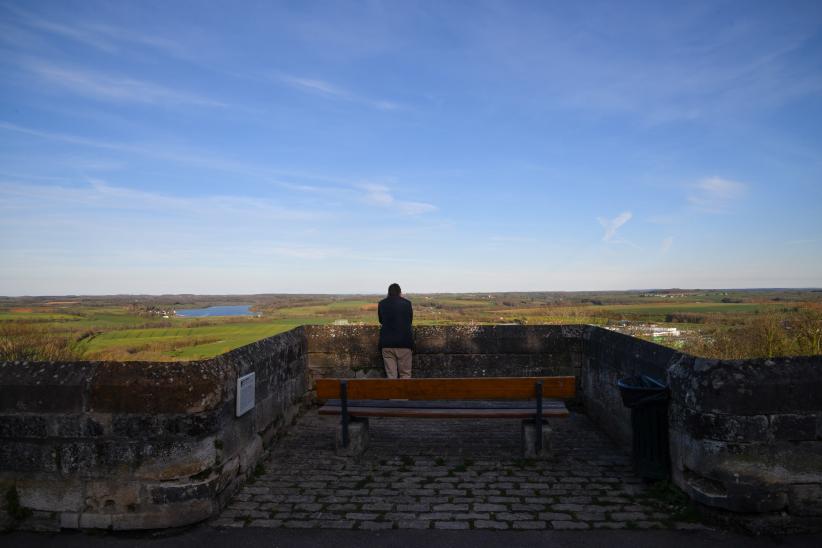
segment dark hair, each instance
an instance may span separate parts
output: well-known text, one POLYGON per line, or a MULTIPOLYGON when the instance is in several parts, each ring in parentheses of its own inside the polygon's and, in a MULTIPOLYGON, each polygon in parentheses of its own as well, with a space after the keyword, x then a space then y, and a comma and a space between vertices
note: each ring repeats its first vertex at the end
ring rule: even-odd
POLYGON ((392 283, 388 288, 388 296, 398 296, 401 294, 401 290, 400 286, 396 283, 392 283))

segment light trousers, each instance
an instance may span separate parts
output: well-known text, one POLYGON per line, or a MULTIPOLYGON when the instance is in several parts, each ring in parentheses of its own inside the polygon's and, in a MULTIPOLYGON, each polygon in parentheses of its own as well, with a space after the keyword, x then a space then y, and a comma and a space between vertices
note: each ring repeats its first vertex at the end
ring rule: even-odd
POLYGON ((412 364, 412 350, 407 348, 382 348, 382 355, 387 378, 394 379, 399 378, 404 379, 411 378, 412 364))

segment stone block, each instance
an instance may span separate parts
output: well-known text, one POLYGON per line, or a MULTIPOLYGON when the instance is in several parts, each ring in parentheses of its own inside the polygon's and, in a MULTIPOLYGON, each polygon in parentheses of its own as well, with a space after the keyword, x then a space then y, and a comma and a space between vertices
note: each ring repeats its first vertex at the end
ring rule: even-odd
POLYGON ((542 428, 542 445, 541 449, 537 449, 537 442, 538 438, 536 421, 531 419, 521 421, 521 449, 523 458, 545 458, 551 455, 551 435, 552 431, 547 421, 543 421, 542 428))
POLYGON ((379 335, 379 327, 371 325, 367 326, 307 326, 306 331, 308 352, 336 352, 356 354, 370 353, 378 347, 379 335))
POLYGON ((419 326, 414 328, 415 352, 421 354, 436 354, 448 352, 448 343, 446 333, 441 327, 435 326, 419 326))
POLYGON ((60 515, 60 529, 79 529, 79 518, 80 514, 76 512, 62 512, 60 515))
POLYGON ((454 325, 444 330, 447 338, 448 352, 451 355, 470 354, 495 354, 499 352, 498 342, 493 335, 493 326, 485 326, 465 324, 454 325))
POLYGON ((348 427, 349 436, 348 445, 344 447, 342 436, 342 428, 339 424, 336 429, 335 444, 335 453, 339 456, 359 456, 367 449, 369 437, 369 422, 367 418, 351 417, 348 427))
POLYGON ((31 514, 20 526, 28 531, 55 533, 60 531, 60 512, 34 510, 31 514))
POLYGON ((80 480, 64 478, 63 479, 51 478, 46 479, 39 476, 21 477, 15 482, 21 506, 35 510, 50 511, 73 511, 78 512, 83 509, 83 484, 80 480))
POLYGON ((88 402, 89 410, 95 412, 147 414, 164 413, 198 413, 215 409, 223 403, 223 388, 232 374, 227 367, 221 367, 210 361, 197 362, 163 363, 129 362, 100 362, 97 366, 89 387, 88 402))
POLYGON ((185 526, 200 522, 211 517, 215 510, 212 500, 191 500, 184 503, 152 506, 148 511, 129 513, 114 514, 110 516, 111 529, 118 530, 160 529, 185 526))
POLYGON ((189 481, 165 482, 149 486, 148 490, 150 498, 152 504, 157 505, 190 501, 197 500, 211 500, 215 493, 215 488, 219 481, 219 475, 215 473, 210 477, 201 481, 189 481))
POLYGON ((112 526, 112 514, 89 512, 85 512, 79 515, 79 527, 82 529, 110 529, 112 526))
POLYGON ((822 372, 818 357, 796 357, 792 358, 738 360, 711 360, 698 358, 689 363, 685 361, 670 369, 668 377, 673 399, 696 411, 709 413, 742 415, 811 414, 818 413, 820 407, 818 394, 822 393, 822 372))
POLYGON ((254 469, 262 454, 263 450, 262 439, 258 436, 255 435, 252 440, 240 453, 240 472, 243 474, 248 474, 254 469))
POLYGON ((771 427, 768 417, 764 415, 743 416, 722 414, 700 413, 675 405, 671 405, 670 414, 673 421, 679 422, 677 415, 683 413, 682 422, 686 430, 695 438, 740 442, 767 442, 771 437, 771 427))
POLYGON ((675 482, 696 500, 704 504, 737 512, 770 512, 783 510, 788 504, 788 491, 792 483, 810 483, 819 481, 822 468, 822 445, 818 442, 746 443, 742 444, 729 442, 696 439, 684 432, 673 430, 670 438, 675 482))
POLYGON ((46 442, 9 440, 5 439, 0 444, 0 470, 12 472, 56 472, 58 467, 57 460, 58 451, 56 447, 46 442))
POLYGON ((164 432, 162 420, 162 415, 118 413, 113 415, 111 423, 112 434, 115 436, 133 439, 147 439, 162 436, 164 432))
POLYGON ((88 382, 95 368, 95 364, 87 362, 0 362, 0 412, 53 413, 78 413, 83 411, 84 398, 88 382))
POLYGON ((65 474, 69 474, 87 478, 108 477, 115 472, 128 472, 136 468, 139 461, 140 442, 127 441, 115 441, 105 438, 96 440, 92 439, 60 443, 56 447, 59 452, 59 459, 60 471, 65 474))
POLYGON ((64 443, 59 445, 59 453, 60 471, 65 474, 73 474, 77 472, 86 473, 95 471, 99 468, 96 444, 92 441, 79 441, 75 442, 64 443))
POLYGON ((258 434, 265 430, 268 425, 274 422, 278 411, 277 406, 278 403, 276 395, 272 395, 262 399, 258 399, 257 403, 252 411, 254 418, 255 430, 258 434))
POLYGON ((135 473, 140 479, 167 480, 188 477, 198 474, 214 466, 216 462, 215 437, 208 437, 200 440, 191 440, 144 442, 140 447, 140 464, 135 473))
MULTIPOLYGON (((787 415, 772 415, 770 418, 771 429, 773 437, 777 440, 794 441, 811 441, 816 439, 816 426, 817 419, 815 415, 803 415, 789 414, 787 415)), ((820 405, 822 408, 822 401, 820 405)))
POLYGON ((48 435, 53 437, 74 438, 79 438, 98 437, 105 434, 111 419, 110 415, 95 416, 91 416, 84 414, 74 415, 50 415, 48 418, 48 435))
POLYGON ((215 487, 216 492, 221 492, 239 475, 240 462, 240 458, 238 454, 223 464, 219 473, 219 478, 215 487))
POLYGON ((0 415, 0 439, 5 438, 43 438, 47 436, 47 422, 44 416, 36 415, 21 415, 17 414, 13 415, 8 414, 0 415))
POLYGON ((112 420, 112 435, 136 439, 145 439, 155 437, 165 437, 174 436, 200 438, 215 433, 220 429, 221 422, 220 409, 206 412, 189 414, 154 415, 142 414, 119 414, 114 416, 112 420))
POLYGON ((141 483, 134 481, 125 481, 112 479, 94 480, 86 482, 85 512, 110 513, 132 511, 141 503, 141 483))
POLYGON ((102 440, 96 443, 97 458, 100 469, 91 471, 92 475, 110 474, 113 471, 129 471, 135 468, 139 463, 141 456, 141 450, 142 444, 136 441, 116 440, 102 440))
POLYGON ((791 485, 788 492, 789 502, 789 510, 791 514, 801 516, 822 516, 822 471, 820 471, 820 478, 819 483, 791 485))
POLYGON ((351 370, 356 371, 382 367, 382 360, 376 345, 370 352, 357 354, 338 352, 313 352, 309 354, 309 366, 312 371, 323 373, 327 377, 337 377, 342 378, 342 376, 334 373, 338 372, 351 370))
POLYGON ((231 418, 227 419, 230 423, 231 427, 223 428, 219 434, 219 439, 222 446, 221 451, 222 455, 227 456, 237 454, 247 447, 257 435, 253 413, 248 413, 239 418, 233 418, 234 409, 230 409, 231 418))

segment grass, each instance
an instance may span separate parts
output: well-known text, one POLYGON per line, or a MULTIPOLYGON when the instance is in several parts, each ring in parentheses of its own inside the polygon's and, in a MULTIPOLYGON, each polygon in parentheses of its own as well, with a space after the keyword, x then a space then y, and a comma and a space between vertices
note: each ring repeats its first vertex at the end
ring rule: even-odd
POLYGON ((79 318, 75 315, 62 313, 56 313, 44 311, 5 311, 0 313, 0 321, 18 320, 37 321, 49 321, 72 320, 76 320, 79 318))
POLYGON ((80 345, 84 354, 92 358, 115 354, 119 351, 132 349, 131 355, 142 353, 160 354, 152 359, 201 359, 208 358, 273 335, 287 331, 304 323, 297 320, 274 320, 266 322, 242 322, 213 325, 206 325, 202 327, 185 327, 126 329, 111 331, 91 338, 80 345))
POLYGON ((335 301, 330 303, 302 306, 279 308, 275 310, 276 315, 289 316, 311 316, 333 314, 340 314, 346 312, 359 314, 368 311, 370 315, 374 315, 376 302, 371 300, 354 299, 356 300, 349 300, 335 301))
POLYGON ((28 508, 21 506, 18 492, 15 486, 11 485, 5 492, 6 511, 11 518, 16 522, 23 521, 32 515, 32 511, 28 508))
POLYGON ((688 496, 672 483, 668 481, 660 481, 653 484, 647 493, 646 497, 650 503, 670 513, 670 519, 674 522, 696 522, 700 521, 700 516, 695 506, 688 496))

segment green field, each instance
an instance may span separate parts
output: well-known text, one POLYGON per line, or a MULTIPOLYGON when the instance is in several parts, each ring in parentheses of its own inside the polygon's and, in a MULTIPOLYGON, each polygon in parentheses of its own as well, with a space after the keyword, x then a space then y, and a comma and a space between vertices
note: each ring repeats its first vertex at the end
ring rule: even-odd
POLYGON ((47 312, 14 312, 0 311, 0 321, 9 320, 13 320, 18 321, 22 320, 31 321, 46 321, 69 320, 77 320, 78 316, 68 314, 47 312))
MULTIPOLYGON (((339 320, 363 324, 377 324, 377 304, 382 296, 275 295, 240 297, 223 296, 111 297, 74 298, 70 303, 45 302, 45 298, 0 298, 0 360, 64 360, 68 359, 172 361, 209 358, 300 325, 329 323, 339 320), (163 318, 164 310, 252 302, 258 317, 163 318)), ((822 306, 822 292, 815 290, 737 290, 732 292, 701 290, 690 295, 677 294, 667 298, 635 292, 528 293, 411 295, 416 325, 444 325, 464 323, 489 324, 503 323, 534 324, 584 323, 631 329, 652 323, 682 329, 689 339, 675 344, 692 344, 692 351, 725 356, 746 351, 738 348, 729 351, 729 342, 746 337, 755 345, 757 329, 763 333, 781 330, 787 348, 807 348, 799 337, 808 321, 817 322, 822 306), (716 351, 719 342, 726 346, 716 351)))
POLYGON ((276 308, 277 315, 292 316, 303 316, 314 317, 332 314, 337 315, 348 313, 361 314, 364 310, 362 308, 376 305, 375 301, 359 300, 345 300, 330 303, 304 306, 276 308))
POLYGON ((162 352, 166 357, 184 359, 197 359, 211 357, 250 343, 294 328, 304 323, 298 320, 277 320, 266 322, 235 322, 215 325, 197 326, 185 326, 165 328, 130 329, 107 332, 80 343, 81 352, 90 356, 104 356, 118 349, 135 350, 155 348, 161 348, 168 343, 185 343, 189 341, 195 344, 185 344, 178 348, 170 349, 162 352), (196 342, 206 340, 201 345, 196 342))
POLYGON ((594 312, 598 310, 622 314, 629 314, 640 315, 644 314, 657 315, 664 315, 674 313, 719 313, 723 314, 732 313, 756 313, 771 308, 785 306, 780 304, 742 303, 684 303, 680 304, 660 303, 653 303, 641 305, 609 305, 586 307, 586 309, 594 312))

